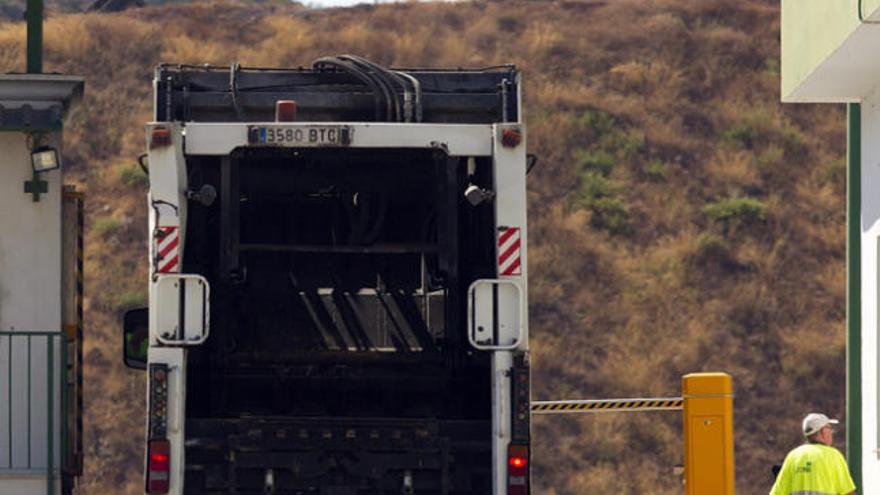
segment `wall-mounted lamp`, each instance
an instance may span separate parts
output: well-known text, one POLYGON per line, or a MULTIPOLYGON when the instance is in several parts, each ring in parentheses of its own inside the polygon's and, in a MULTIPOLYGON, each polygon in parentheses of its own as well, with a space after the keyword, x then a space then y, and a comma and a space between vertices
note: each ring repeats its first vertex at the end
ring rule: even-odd
POLYGON ((56 149, 48 146, 41 146, 31 152, 31 162, 33 170, 36 173, 44 172, 55 169, 60 168, 60 162, 58 153, 56 149))
POLYGON ((32 179, 24 182, 24 193, 33 195, 33 201, 37 203, 40 199, 40 195, 48 192, 48 182, 40 179, 40 173, 60 168, 60 161, 58 151, 53 147, 40 143, 44 139, 44 135, 40 133, 28 134, 28 147, 31 151, 32 179))

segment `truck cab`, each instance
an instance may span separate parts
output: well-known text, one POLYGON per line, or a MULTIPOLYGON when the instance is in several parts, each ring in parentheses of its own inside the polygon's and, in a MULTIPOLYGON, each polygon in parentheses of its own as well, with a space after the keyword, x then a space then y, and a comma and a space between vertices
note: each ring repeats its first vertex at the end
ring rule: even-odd
POLYGON ((146 370, 148 378, 144 476, 146 493, 356 495, 394 493, 429 495, 524 495, 529 493, 529 396, 525 129, 521 121, 519 73, 513 65, 474 70, 388 69, 353 55, 317 59, 310 68, 288 69, 163 65, 154 72, 154 121, 146 125, 149 178, 149 307, 128 313, 125 319, 126 363, 146 370))

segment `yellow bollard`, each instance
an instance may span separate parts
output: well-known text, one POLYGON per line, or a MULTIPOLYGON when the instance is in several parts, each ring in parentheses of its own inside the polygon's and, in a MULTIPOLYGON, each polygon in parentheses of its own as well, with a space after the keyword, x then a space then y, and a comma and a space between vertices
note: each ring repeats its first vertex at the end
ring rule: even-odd
POLYGON ((733 393, 731 376, 725 373, 694 373, 683 376, 682 381, 684 441, 685 449, 685 495, 731 495, 735 493, 734 480, 733 433, 733 393))

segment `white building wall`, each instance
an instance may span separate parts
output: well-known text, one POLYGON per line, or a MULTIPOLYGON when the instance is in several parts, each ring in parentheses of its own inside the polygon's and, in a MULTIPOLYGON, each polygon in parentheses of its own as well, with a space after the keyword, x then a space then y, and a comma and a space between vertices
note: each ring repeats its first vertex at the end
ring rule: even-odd
POLYGON ((880 245, 877 240, 880 235, 880 86, 863 100, 861 107, 861 156, 861 189, 861 229, 862 295, 861 299, 862 335, 861 339, 862 399, 862 468, 863 486, 859 493, 871 494, 880 492, 880 431, 878 423, 878 386, 880 375, 877 360, 880 343, 877 339, 880 313, 878 314, 880 273, 880 245))
POLYGON ((41 195, 40 202, 33 202, 32 195, 23 193, 25 181, 31 180, 32 174, 25 134, 16 132, 0 132, 0 330, 32 330, 55 331, 60 330, 61 269, 61 170, 54 170, 41 174, 41 179, 48 181, 48 193, 41 195))
MULTIPOLYGON (((34 202, 32 196, 24 193, 24 182, 33 179, 25 134, 17 132, 0 132, 0 331, 30 331, 57 332, 61 330, 61 170, 54 170, 41 174, 41 179, 48 182, 48 193, 41 195, 39 202, 34 202)), ((47 337, 32 337, 29 352, 27 338, 0 337, 0 494, 14 486, 16 495, 46 494, 46 475, 48 444, 47 429, 47 337)), ((60 424, 61 384, 59 379, 61 342, 56 336, 54 340, 54 468, 60 465, 60 424)), ((56 133, 49 141, 60 150, 60 136, 56 133)))

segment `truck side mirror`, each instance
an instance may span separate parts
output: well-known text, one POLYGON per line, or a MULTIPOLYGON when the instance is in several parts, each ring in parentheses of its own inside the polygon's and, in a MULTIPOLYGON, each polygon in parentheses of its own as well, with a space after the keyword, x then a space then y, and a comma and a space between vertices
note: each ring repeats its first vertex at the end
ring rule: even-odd
POLYGON ((123 319, 123 357, 124 363, 127 367, 135 369, 146 369, 147 361, 147 354, 149 339, 149 327, 148 308, 137 308, 125 312, 123 319))

